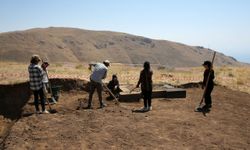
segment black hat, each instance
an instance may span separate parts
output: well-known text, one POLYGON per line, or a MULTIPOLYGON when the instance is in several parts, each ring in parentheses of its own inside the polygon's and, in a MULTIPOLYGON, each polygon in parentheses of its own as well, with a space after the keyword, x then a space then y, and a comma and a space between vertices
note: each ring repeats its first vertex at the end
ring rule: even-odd
POLYGON ((213 66, 211 65, 213 64, 209 61, 203 61, 205 62, 201 65, 205 66, 205 65, 209 67, 213 66))
POLYGON ((113 73, 112 78, 117 78, 117 76, 118 75, 114 74, 113 73))

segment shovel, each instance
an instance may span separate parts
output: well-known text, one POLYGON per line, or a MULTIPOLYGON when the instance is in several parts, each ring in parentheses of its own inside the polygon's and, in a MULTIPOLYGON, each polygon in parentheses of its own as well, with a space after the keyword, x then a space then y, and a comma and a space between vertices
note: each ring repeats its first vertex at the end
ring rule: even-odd
MULTIPOLYGON (((212 71, 209 71, 208 78, 207 78, 205 86, 201 100, 198 107, 196 107, 195 111, 197 112, 201 112, 202 111, 202 107, 201 106, 204 101, 204 99, 206 92, 208 83, 210 78, 211 72, 212 71)), ((213 66, 214 61, 216 53, 215 51, 213 55, 212 62, 211 61, 212 65, 213 66)))
POLYGON ((115 100, 116 101, 115 104, 120 105, 120 103, 118 99, 116 97, 111 91, 104 83, 103 85, 108 91, 115 100))

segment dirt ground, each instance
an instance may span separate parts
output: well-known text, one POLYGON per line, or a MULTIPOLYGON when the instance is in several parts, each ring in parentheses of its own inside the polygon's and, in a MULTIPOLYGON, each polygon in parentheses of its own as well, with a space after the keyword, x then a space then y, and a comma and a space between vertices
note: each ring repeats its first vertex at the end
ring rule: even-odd
MULTIPOLYGON (((200 101, 201 95, 201 89, 197 88, 193 88, 187 89, 187 99, 153 99, 153 110, 145 113, 132 113, 131 109, 138 109, 143 105, 142 102, 132 103, 121 103, 120 106, 115 105, 113 101, 107 101, 108 106, 103 109, 96 109, 99 105, 97 101, 97 96, 94 97, 94 110, 76 109, 79 105, 78 99, 88 97, 87 93, 83 91, 76 91, 64 92, 60 97, 58 104, 51 106, 59 112, 52 114, 39 114, 41 115, 32 114, 34 107, 31 100, 24 108, 23 116, 17 121, 13 125, 10 131, 4 134, 8 135, 5 140, 2 132, 1 140, 4 141, 3 149, 45 149, 72 149, 70 150, 79 149, 170 149, 168 150, 187 149, 197 150, 206 149, 225 149, 229 150, 234 149, 249 149, 250 145, 250 126, 249 115, 250 101, 249 94, 230 90, 220 86, 216 86, 212 95, 213 99, 213 107, 210 113, 205 114, 194 112, 194 109, 200 101)), ((11 123, 1 118, 1 125, 10 125, 11 123)))

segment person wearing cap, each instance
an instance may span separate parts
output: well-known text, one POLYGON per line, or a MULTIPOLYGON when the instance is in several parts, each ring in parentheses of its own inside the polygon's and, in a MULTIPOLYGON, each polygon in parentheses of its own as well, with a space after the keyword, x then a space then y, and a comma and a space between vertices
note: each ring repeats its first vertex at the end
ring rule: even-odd
POLYGON ((138 82, 136 86, 138 88, 141 84, 141 89, 144 101, 144 108, 143 106, 142 111, 148 111, 152 110, 151 100, 152 98, 152 80, 153 72, 150 68, 150 64, 147 60, 145 63, 144 61, 144 68, 140 73, 139 81, 138 82))
POLYGON ((98 96, 100 104, 100 108, 102 108, 106 106, 102 99, 102 89, 103 91, 102 84, 102 80, 106 78, 107 76, 108 67, 110 66, 110 61, 106 60, 102 63, 91 64, 92 72, 91 76, 90 77, 90 86, 89 99, 87 109, 92 109, 92 99, 95 89, 97 89, 98 96), (95 68, 92 68, 93 67, 95 68))
POLYGON ((36 112, 37 113, 41 113, 40 109, 39 108, 39 98, 40 96, 40 100, 42 109, 42 113, 49 113, 45 108, 45 104, 43 86, 43 73, 42 68, 38 65, 41 60, 39 56, 37 55, 33 55, 31 58, 29 68, 28 66, 29 78, 30 88, 33 92, 34 96, 34 101, 36 112))
MULTIPOLYGON (((51 92, 53 92, 49 90, 50 88, 50 86, 48 76, 48 70, 47 68, 49 65, 48 61, 44 61, 41 66, 43 73, 43 81, 42 79, 43 85, 43 89, 45 96, 46 101, 49 102, 47 99, 47 96, 49 91, 51 92)), ((51 97, 51 99, 55 105, 56 101, 54 98, 55 97, 51 97)))
POLYGON ((48 71, 47 68, 49 65, 50 64, 46 61, 44 61, 41 66, 43 73, 43 81, 42 79, 44 91, 45 92, 47 93, 49 88, 49 83, 47 73, 48 75, 48 71))
POLYGON ((212 64, 210 61, 205 61, 203 64, 203 65, 205 69, 203 76, 202 89, 206 88, 204 89, 206 90, 204 95, 205 101, 205 105, 201 108, 205 111, 210 111, 210 109, 212 106, 212 101, 211 94, 213 90, 214 86, 214 81, 213 81, 215 77, 214 74, 214 72, 212 64))

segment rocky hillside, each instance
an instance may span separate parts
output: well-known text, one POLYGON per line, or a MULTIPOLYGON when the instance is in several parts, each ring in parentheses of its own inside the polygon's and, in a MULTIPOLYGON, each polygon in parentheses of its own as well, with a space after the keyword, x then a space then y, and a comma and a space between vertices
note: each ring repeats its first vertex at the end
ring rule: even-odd
MULTIPOLYGON (((206 49, 201 46, 190 46, 179 43, 162 40, 154 40, 149 38, 122 33, 103 31, 93 31, 71 28, 52 27, 48 28, 38 28, 22 31, 0 33, 0 61, 6 61, 29 62, 30 56, 33 54, 38 54, 44 58, 52 62, 80 62, 101 61, 108 58, 111 62, 135 64, 142 63, 147 60, 154 64, 164 65, 168 67, 181 67, 200 66, 203 61, 212 58, 213 51, 206 49)), ((242 64, 232 57, 226 56, 222 53, 218 53, 215 61, 217 65, 240 65, 242 64)))

